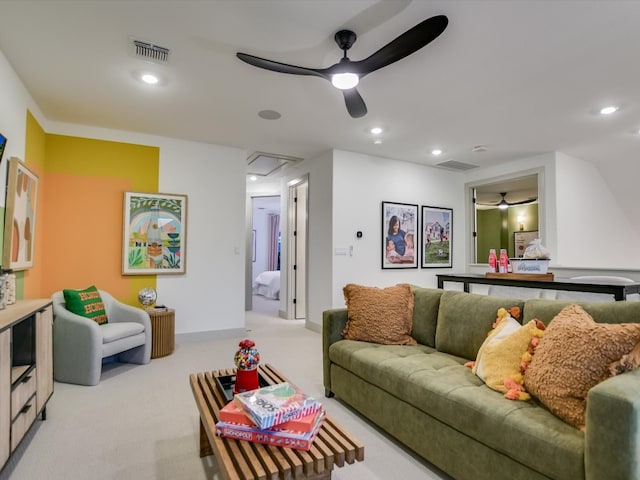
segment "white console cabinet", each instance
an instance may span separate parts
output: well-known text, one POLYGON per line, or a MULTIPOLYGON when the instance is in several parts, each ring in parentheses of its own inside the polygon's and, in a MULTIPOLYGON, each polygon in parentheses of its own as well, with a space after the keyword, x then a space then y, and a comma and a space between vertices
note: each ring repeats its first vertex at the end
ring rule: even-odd
POLYGON ((0 311, 0 469, 3 467, 39 414, 46 420, 46 405, 53 392, 53 366, 52 343, 53 311, 50 299, 32 299, 19 301, 0 311))

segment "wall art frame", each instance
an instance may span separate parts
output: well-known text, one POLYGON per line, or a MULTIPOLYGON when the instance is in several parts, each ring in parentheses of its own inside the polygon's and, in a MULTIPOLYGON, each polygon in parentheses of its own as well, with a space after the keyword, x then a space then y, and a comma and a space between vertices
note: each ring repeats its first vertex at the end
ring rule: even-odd
POLYGON ((418 205, 383 201, 382 205, 381 234, 381 265, 382 269, 418 268, 418 262, 415 247, 419 245, 418 238, 419 227, 418 222, 418 205))
POLYGON ((453 209, 440 207, 426 206, 422 206, 422 235, 423 241, 421 251, 421 268, 452 268, 453 213, 453 209))
POLYGON ((35 241, 35 232, 37 212, 38 188, 39 177, 33 172, 18 157, 10 157, 8 165, 7 194, 5 209, 5 226, 4 230, 2 264, 2 269, 23 270, 32 268, 34 263, 35 241))
POLYGON ((188 197, 182 194, 124 192, 123 212, 123 246, 122 275, 175 274, 186 274, 186 261, 188 197))

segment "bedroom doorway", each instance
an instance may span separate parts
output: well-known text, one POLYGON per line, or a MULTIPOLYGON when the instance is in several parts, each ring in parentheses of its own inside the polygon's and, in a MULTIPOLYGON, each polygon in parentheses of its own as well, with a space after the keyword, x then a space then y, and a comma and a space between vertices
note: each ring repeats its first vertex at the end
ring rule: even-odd
POLYGON ((251 310, 274 316, 278 316, 280 301, 281 231, 281 197, 277 195, 251 197, 252 203, 251 230, 251 259, 252 301, 251 310))

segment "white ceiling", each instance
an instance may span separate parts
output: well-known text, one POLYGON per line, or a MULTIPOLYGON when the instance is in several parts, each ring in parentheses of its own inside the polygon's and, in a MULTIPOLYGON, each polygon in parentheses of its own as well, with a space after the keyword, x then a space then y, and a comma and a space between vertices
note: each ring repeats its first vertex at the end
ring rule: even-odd
POLYGON ((487 165, 556 150, 609 167, 635 160, 640 144, 640 64, 638 60, 640 1, 451 0, 447 1, 239 0, 234 1, 152 0, 2 0, 1 7, 0 47, 49 121, 84 124, 245 148, 248 154, 259 151, 309 158, 332 147, 431 165, 447 160, 487 165), (328 68, 342 56, 332 37, 337 30, 349 27, 359 36, 348 57, 360 61, 428 16, 446 14, 450 24, 441 36, 411 56, 366 76, 358 88, 370 111, 364 118, 354 119, 347 114, 341 93, 323 79, 274 73, 247 65, 234 56, 239 51, 294 65, 328 68), (171 49, 170 64, 156 67, 130 55, 128 43, 131 35, 171 49), (165 78, 165 84, 149 88, 134 79, 134 73, 144 69, 155 70, 165 78), (610 102, 622 106, 617 114, 604 118, 594 112, 610 102), (376 124, 385 128, 382 145, 374 145, 368 129, 376 124), (280 120, 262 120, 256 113, 267 108, 282 113, 280 120), (487 144, 487 152, 473 154, 471 147, 487 144), (437 146, 445 153, 436 159, 429 152, 437 146))

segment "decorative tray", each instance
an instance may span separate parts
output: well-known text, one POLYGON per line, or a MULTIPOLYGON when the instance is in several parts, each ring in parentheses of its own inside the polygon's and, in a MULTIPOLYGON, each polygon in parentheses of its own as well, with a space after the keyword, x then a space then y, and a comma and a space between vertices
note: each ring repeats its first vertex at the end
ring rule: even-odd
MULTIPOLYGON (((228 402, 232 401, 234 396, 233 389, 235 385, 236 375, 232 374, 233 375, 217 376, 215 378, 216 382, 220 390, 227 401, 228 402)), ((259 387, 264 387, 270 385, 267 381, 259 371, 258 375, 259 379, 259 387)))
POLYGON ((528 274, 522 273, 496 273, 486 272, 486 278, 503 279, 519 280, 538 281, 554 281, 554 274, 552 273, 537 274, 535 273, 528 274))

